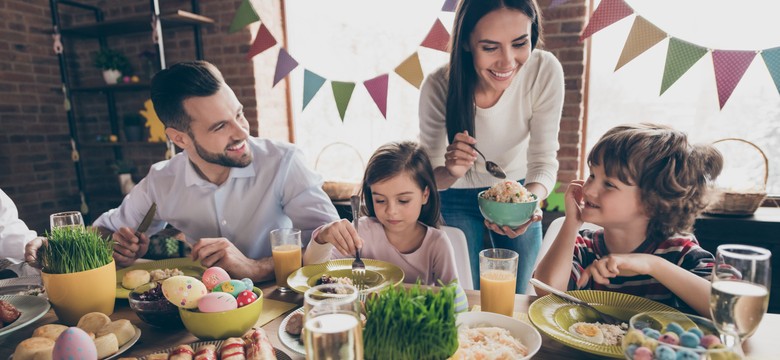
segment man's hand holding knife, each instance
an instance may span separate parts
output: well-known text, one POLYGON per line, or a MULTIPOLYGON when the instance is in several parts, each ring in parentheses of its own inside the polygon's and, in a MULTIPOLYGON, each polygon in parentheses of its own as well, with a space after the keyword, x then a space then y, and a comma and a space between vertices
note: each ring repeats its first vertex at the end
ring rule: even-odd
POLYGON ((147 212, 138 228, 134 230, 128 227, 122 227, 112 234, 112 237, 115 242, 114 251, 114 258, 118 266, 125 267, 133 264, 135 260, 146 254, 149 246, 149 238, 144 233, 150 226, 156 212, 156 203, 152 203, 151 207, 147 212))

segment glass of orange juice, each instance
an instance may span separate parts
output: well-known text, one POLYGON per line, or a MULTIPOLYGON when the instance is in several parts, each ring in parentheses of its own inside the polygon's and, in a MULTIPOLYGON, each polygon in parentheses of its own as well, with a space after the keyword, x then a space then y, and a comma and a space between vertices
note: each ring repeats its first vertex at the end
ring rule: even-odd
POLYGON ((479 256, 480 288, 480 294, 481 310, 501 314, 512 317, 513 315, 516 285, 516 278, 518 263, 518 253, 512 250, 496 248, 491 248, 480 251, 479 256))
POLYGON ((276 280, 276 284, 281 292, 288 292, 292 290, 288 286, 287 279, 291 273, 302 267, 302 253, 301 230, 293 228, 282 228, 273 230, 270 233, 271 237, 272 255, 274 263, 274 268, 276 280))

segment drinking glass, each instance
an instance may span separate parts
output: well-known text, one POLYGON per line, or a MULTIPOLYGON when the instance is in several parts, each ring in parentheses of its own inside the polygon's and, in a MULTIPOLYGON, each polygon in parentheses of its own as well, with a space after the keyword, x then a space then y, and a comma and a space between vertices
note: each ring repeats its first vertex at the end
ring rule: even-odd
POLYGON ((308 289, 304 294, 304 324, 303 335, 306 352, 306 358, 312 360, 335 360, 340 359, 363 360, 362 324, 360 320, 360 304, 358 300, 358 290, 353 286, 345 284, 323 284, 308 289))
POLYGON ((480 251, 479 256, 480 294, 481 310, 501 314, 512 317, 513 315, 516 286, 516 277, 518 265, 518 253, 512 250, 496 248, 490 248, 480 251))
POLYGON ((55 213, 50 215, 50 229, 53 230, 60 227, 84 227, 84 224, 82 214, 78 211, 70 211, 66 212, 55 213))
POLYGON ((723 333, 733 336, 739 341, 743 341, 754 333, 767 309, 771 279, 770 258, 772 254, 769 250, 753 246, 733 244, 718 245, 711 283, 710 312, 715 326, 723 333))
POLYGON ((301 230, 292 228, 273 229, 270 233, 272 250, 272 255, 274 263, 274 269, 276 280, 276 284, 281 292, 287 292, 292 291, 287 283, 287 279, 291 273, 302 267, 302 255, 301 230))

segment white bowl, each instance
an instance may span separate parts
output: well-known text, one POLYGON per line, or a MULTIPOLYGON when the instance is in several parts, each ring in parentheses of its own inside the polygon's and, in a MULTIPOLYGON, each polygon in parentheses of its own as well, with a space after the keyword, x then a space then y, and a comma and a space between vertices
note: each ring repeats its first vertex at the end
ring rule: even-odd
POLYGON ((517 338, 522 344, 528 348, 528 355, 520 359, 531 359, 539 350, 542 343, 541 335, 535 327, 510 317, 504 315, 488 312, 464 312, 457 315, 456 324, 459 328, 462 326, 473 328, 474 327, 497 327, 507 329, 513 337, 517 338))

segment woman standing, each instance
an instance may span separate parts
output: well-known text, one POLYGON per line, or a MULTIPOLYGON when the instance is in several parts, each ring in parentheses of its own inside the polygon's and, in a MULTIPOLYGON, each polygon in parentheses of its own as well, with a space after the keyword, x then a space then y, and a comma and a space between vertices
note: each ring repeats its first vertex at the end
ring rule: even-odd
POLYGON ((452 38, 450 63, 430 75, 422 87, 419 110, 420 116, 421 143, 427 150, 435 167, 436 183, 441 191, 442 213, 446 224, 463 230, 469 242, 469 250, 475 290, 479 288, 478 252, 484 248, 485 228, 492 230, 489 235, 492 246, 511 249, 520 254, 516 291, 524 293, 540 248, 542 236, 540 211, 526 224, 514 229, 485 221, 478 209, 477 194, 499 181, 485 170, 484 160, 477 157, 474 145, 505 170, 509 179, 520 181, 540 199, 546 198, 555 183, 558 166, 556 156, 559 145, 557 140, 564 96, 563 72, 560 63, 551 53, 535 48, 542 37, 541 15, 535 0, 462 0, 456 14, 452 38))

